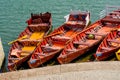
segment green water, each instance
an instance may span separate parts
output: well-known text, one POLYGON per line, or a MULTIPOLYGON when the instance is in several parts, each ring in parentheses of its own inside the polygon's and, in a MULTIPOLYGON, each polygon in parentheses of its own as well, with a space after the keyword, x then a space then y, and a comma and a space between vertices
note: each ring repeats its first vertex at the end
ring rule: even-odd
POLYGON ((12 40, 16 39, 20 32, 24 30, 27 25, 25 22, 30 16, 31 13, 46 12, 48 12, 47 11, 52 13, 53 27, 56 28, 61 25, 65 21, 63 17, 67 14, 68 14, 71 9, 74 10, 87 10, 91 12, 91 21, 93 22, 99 19, 99 12, 104 9, 106 5, 110 5, 119 6, 120 4, 120 0, 112 0, 114 1, 108 0, 0 0, 0 36, 2 39, 3 44, 6 57, 5 62, 6 64, 7 62, 7 56, 9 51, 9 47, 10 47, 7 43, 12 40))

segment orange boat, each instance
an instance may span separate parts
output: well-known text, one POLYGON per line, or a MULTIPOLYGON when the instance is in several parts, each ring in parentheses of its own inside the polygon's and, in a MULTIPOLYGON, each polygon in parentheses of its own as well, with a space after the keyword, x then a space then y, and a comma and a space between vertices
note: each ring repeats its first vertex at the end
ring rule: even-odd
MULTIPOLYGON (((120 47, 120 33, 119 29, 114 31, 113 31, 109 34, 107 36, 102 42, 99 46, 95 54, 94 55, 96 59, 97 60, 102 61, 100 60, 104 60, 113 55, 120 47)), ((120 28, 120 25, 119 26, 120 28)))
POLYGON ((70 43, 66 45, 66 46, 57 59, 59 60, 57 61, 61 64, 68 63, 75 59, 81 55, 84 54, 91 49, 95 48, 93 47, 99 44, 104 38, 107 34, 111 32, 112 29, 113 31, 113 29, 118 27, 120 22, 120 20, 116 19, 113 18, 111 14, 110 14, 105 17, 94 23, 87 29, 86 29, 79 34, 74 38, 73 39, 70 43))
POLYGON ((89 12, 82 12, 76 11, 78 12, 74 11, 76 12, 71 12, 68 17, 68 21, 64 24, 58 28, 54 30, 51 34, 46 37, 45 38, 38 46, 34 51, 32 55, 30 61, 29 59, 28 63, 31 69, 32 68, 37 67, 44 63, 48 61, 57 55, 59 55, 59 54, 68 42, 87 26, 89 25, 85 23, 90 21, 87 20, 91 20, 89 18, 90 14, 89 12), (87 17, 88 19, 86 19, 87 17))
POLYGON ((35 14, 31 14, 31 18, 27 21, 28 23, 28 25, 24 31, 20 33, 19 37, 15 40, 8 43, 8 44, 12 44, 10 50, 9 49, 8 62, 8 69, 11 71, 17 70, 22 64, 24 62, 29 59, 32 53, 38 44, 38 43, 42 41, 44 36, 46 36, 51 30, 52 28, 51 21, 52 23, 51 19, 52 21, 51 17, 51 13, 46 12, 46 13, 35 14))

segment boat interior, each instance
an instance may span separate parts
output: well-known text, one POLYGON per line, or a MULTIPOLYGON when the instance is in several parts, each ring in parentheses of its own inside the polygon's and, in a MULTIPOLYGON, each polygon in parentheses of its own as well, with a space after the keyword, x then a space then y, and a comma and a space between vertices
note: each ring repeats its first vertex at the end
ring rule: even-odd
POLYGON ((115 30, 117 31, 114 31, 108 35, 100 45, 96 53, 98 54, 103 52, 107 52, 113 50, 120 48, 120 38, 119 31, 115 30))
MULTIPOLYGON (((115 23, 114 24, 108 21, 107 21, 103 23, 102 21, 97 23, 99 24, 94 26, 93 27, 94 24, 89 28, 88 29, 83 31, 78 35, 74 38, 72 42, 66 46, 66 47, 63 51, 61 55, 65 55, 66 54, 75 52, 79 50, 83 50, 89 48, 93 46, 99 42, 109 33, 111 33, 109 32, 117 28, 119 25, 115 23)), ((97 24, 96 22, 95 24, 97 24)))

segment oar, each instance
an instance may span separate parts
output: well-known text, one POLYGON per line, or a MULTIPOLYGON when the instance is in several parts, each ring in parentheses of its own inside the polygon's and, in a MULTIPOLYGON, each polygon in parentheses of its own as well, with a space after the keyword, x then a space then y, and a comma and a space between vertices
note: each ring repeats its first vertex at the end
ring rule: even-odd
POLYGON ((61 32, 57 32, 50 35, 43 37, 45 38, 56 35, 63 33, 63 31, 59 31, 61 32))
POLYGON ((20 40, 24 39, 28 37, 28 35, 25 35, 20 38, 12 41, 8 43, 8 45, 20 40))

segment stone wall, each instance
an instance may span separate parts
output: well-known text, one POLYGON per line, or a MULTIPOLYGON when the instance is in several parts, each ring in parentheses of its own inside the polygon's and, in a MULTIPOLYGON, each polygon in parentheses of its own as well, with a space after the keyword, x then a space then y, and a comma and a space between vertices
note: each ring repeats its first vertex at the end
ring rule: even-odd
POLYGON ((0 74, 0 80, 114 80, 112 79, 117 80, 119 80, 120 78, 120 62, 118 61, 107 61, 103 62, 90 62, 78 63, 68 64, 52 66, 47 67, 39 68, 24 70, 9 72, 0 74))

